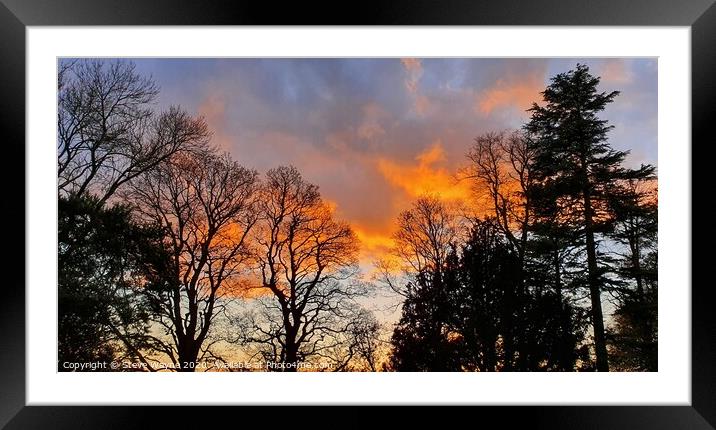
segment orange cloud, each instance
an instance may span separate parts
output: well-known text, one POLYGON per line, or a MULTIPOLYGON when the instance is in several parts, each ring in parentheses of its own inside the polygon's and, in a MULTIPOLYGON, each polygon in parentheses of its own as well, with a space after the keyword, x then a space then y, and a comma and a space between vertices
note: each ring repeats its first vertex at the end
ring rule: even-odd
POLYGON ((235 278, 225 280, 222 286, 222 295, 228 297, 233 298, 252 299, 266 296, 271 294, 270 290, 263 288, 260 278, 254 274, 245 274, 235 278))
POLYGON ((412 163, 406 164, 397 162, 384 158, 377 158, 377 164, 378 170, 389 183, 395 187, 402 189, 407 195, 413 198, 428 194, 434 194, 445 200, 459 201, 469 199, 471 191, 468 183, 457 181, 453 174, 445 165, 446 159, 441 140, 437 140, 428 148, 415 157, 417 164, 412 163))
POLYGON ((485 116, 491 114, 494 110, 509 107, 525 110, 529 108, 533 102, 537 102, 541 99, 540 92, 544 90, 544 72, 540 71, 532 73, 528 76, 513 76, 500 79, 491 87, 484 90, 478 94, 475 106, 475 112, 485 116))
POLYGON ((349 222, 354 233, 360 243, 359 254, 359 259, 360 263, 366 266, 370 266, 376 259, 381 258, 389 251, 393 244, 391 233, 392 223, 388 229, 381 225, 375 225, 369 221, 350 216, 338 202, 322 195, 322 199, 337 219, 349 222))
POLYGON ((375 231, 361 225, 353 223, 352 228, 361 244, 360 261, 364 264, 368 265, 388 254, 394 243, 390 232, 385 232, 375 231))

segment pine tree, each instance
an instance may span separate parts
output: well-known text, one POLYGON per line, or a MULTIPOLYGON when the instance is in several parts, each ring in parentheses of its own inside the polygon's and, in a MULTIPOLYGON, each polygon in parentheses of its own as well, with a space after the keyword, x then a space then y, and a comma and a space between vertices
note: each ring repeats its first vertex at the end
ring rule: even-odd
POLYGON ((556 75, 543 93, 543 102, 541 106, 535 103, 530 110, 531 118, 524 128, 534 143, 535 157, 532 167, 534 182, 531 192, 551 196, 558 205, 567 209, 566 218, 574 221, 573 227, 584 239, 587 258, 588 285, 591 303, 591 314, 594 336, 597 371, 609 371, 601 297, 602 287, 604 283, 604 268, 600 266, 598 251, 598 235, 609 230, 614 222, 614 214, 608 203, 617 189, 620 181, 647 177, 653 173, 653 166, 643 166, 636 170, 624 168, 622 164, 628 153, 612 149, 607 139, 608 133, 613 127, 597 115, 620 93, 616 91, 607 93, 598 91, 599 78, 591 75, 587 66, 579 64, 574 70, 556 75))
MULTIPOLYGON (((414 284, 409 287, 410 292, 403 304, 401 318, 394 330, 391 341, 392 349, 390 368, 395 371, 461 371, 459 349, 460 339, 452 338, 448 319, 453 312, 447 300, 447 290, 454 290, 454 286, 446 283, 456 279, 455 271, 457 267, 447 268, 440 277, 429 271, 420 272, 414 284)), ((447 257, 452 262, 458 261, 454 252, 447 257)))

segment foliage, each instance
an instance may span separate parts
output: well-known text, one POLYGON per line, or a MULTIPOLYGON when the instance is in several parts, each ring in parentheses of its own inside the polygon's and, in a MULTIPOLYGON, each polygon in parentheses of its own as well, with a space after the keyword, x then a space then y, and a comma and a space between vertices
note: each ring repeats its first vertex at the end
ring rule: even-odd
POLYGON ((132 220, 129 206, 117 205, 107 208, 98 206, 95 198, 71 196, 59 198, 58 238, 59 244, 58 256, 59 370, 66 370, 61 363, 68 362, 78 363, 138 358, 138 352, 147 345, 151 309, 142 291, 158 284, 168 268, 168 255, 162 243, 164 235, 156 227, 137 224, 132 220))

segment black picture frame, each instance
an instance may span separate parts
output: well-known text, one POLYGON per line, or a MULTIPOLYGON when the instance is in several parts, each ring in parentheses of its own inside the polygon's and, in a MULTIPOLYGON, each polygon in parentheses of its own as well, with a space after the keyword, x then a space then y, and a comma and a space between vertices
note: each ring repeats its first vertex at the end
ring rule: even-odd
MULTIPOLYGON (((318 3, 294 2, 279 6, 267 2, 219 1, 196 2, 167 0, 149 2, 117 0, 0 0, 0 124, 3 132, 0 136, 8 163, 0 171, 3 176, 2 214, 6 221, 4 255, 4 265, 10 275, 3 281, 0 306, 0 425, 9 428, 146 428, 145 419, 156 419, 166 428, 177 422, 182 428, 191 424, 193 417, 210 417, 214 423, 239 419, 245 407, 215 408, 198 414, 196 408, 163 407, 75 406, 26 406, 25 371, 25 258, 25 227, 25 26, 152 25, 244 25, 284 24, 337 25, 464 25, 687 26, 691 28, 692 116, 692 142, 708 143, 707 132, 715 120, 712 108, 716 95, 716 7, 713 0, 672 1, 668 0, 595 1, 581 0, 511 0, 434 2, 427 0, 400 0, 380 5, 368 3, 322 5, 318 3)), ((508 428, 520 423, 527 426, 552 428, 707 429, 716 427, 716 320, 711 315, 713 293, 709 282, 691 284, 692 301, 692 352, 691 406, 538 406, 481 407, 467 412, 485 423, 499 422, 508 428)), ((376 420, 375 414, 352 411, 347 412, 335 406, 346 418, 339 424, 331 420, 312 423, 317 427, 357 426, 376 420)), ((381 418, 381 426, 404 424, 407 416, 420 419, 434 410, 427 408, 412 408, 410 412, 398 411, 381 418)), ((286 406, 275 412, 278 426, 282 417, 295 415, 286 406)), ((691 225, 700 225, 695 216, 691 225)))

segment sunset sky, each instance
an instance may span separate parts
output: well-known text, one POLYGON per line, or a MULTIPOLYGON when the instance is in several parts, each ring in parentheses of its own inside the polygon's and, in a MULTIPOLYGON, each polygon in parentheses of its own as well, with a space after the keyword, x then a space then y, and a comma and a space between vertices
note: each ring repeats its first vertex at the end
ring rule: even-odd
POLYGON ((555 74, 569 70, 579 62, 588 64, 593 74, 602 76, 601 90, 623 92, 603 115, 616 127, 609 137, 615 149, 632 150, 627 164, 657 163, 657 59, 417 59, 135 59, 139 73, 151 75, 160 86, 159 107, 180 104, 191 113, 203 115, 214 132, 214 142, 245 166, 261 171, 283 164, 296 165, 308 180, 318 185, 324 198, 335 205, 337 216, 351 223, 363 245, 362 261, 365 266, 389 246, 394 220, 421 193, 437 193, 447 200, 463 201, 470 198, 469 184, 455 182, 455 173, 465 162, 465 154, 477 134, 519 127, 528 117, 526 110, 555 74))

